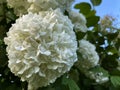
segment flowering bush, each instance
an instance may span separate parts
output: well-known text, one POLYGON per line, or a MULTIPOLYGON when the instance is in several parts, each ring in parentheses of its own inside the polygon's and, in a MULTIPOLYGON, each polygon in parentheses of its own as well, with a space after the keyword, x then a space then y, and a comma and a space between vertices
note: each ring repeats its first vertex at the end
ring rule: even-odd
POLYGON ((74 8, 79 10, 71 9, 72 5, 71 5, 74 0, 0 0, 0 90, 81 90, 107 90, 105 89, 112 90, 120 90, 120 33, 118 27, 115 27, 112 22, 116 20, 109 15, 100 20, 100 16, 96 16, 96 10, 92 7, 99 5, 102 0, 90 0, 91 4, 84 2, 79 3, 75 4, 74 8))
POLYGON ((69 11, 69 16, 71 20, 74 25, 75 30, 76 32, 80 31, 83 32, 87 32, 87 28, 86 23, 87 22, 85 16, 82 14, 78 12, 73 11, 69 11))
POLYGON ((54 12, 53 10, 47 11, 39 12, 38 16, 37 14, 30 13, 21 17, 22 18, 17 19, 15 25, 14 23, 7 34, 8 38, 7 36, 4 41, 8 45, 7 50, 9 59, 9 63, 8 65, 12 72, 16 75, 20 77, 21 77, 22 82, 23 81, 27 80, 29 83, 29 90, 31 90, 44 86, 49 85, 49 83, 53 83, 56 79, 58 77, 59 77, 66 72, 68 72, 75 62, 76 62, 77 58, 76 51, 77 47, 77 43, 75 34, 73 31, 73 25, 67 16, 63 16, 63 15, 58 8, 54 12))
POLYGON ((79 42, 78 53, 79 54, 78 61, 76 65, 80 70, 82 72, 87 76, 85 77, 87 77, 95 81, 95 82, 99 84, 107 82, 109 79, 109 77, 108 72, 104 71, 104 69, 100 68, 99 65, 99 57, 96 51, 95 52, 96 47, 91 43, 88 41, 84 40, 80 40, 79 42), (96 67, 98 68, 95 68, 96 67))

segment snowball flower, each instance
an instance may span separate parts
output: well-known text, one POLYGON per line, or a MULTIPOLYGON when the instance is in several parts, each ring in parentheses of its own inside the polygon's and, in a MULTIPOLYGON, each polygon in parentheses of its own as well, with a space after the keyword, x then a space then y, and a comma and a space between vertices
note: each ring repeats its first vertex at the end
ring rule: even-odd
POLYGON ((99 57, 96 51, 94 50, 96 49, 94 45, 89 42, 85 40, 80 40, 79 43, 78 51, 79 55, 79 57, 78 55, 79 59, 78 57, 79 61, 78 65, 79 63, 79 68, 84 71, 85 70, 87 70, 96 66, 97 64, 98 66, 99 58, 99 57))
POLYGON ((72 23, 76 26, 74 27, 76 31, 87 32, 87 28, 86 23, 87 22, 85 16, 82 14, 78 12, 73 11, 69 11, 69 16, 72 21, 72 23))
POLYGON ((29 3, 31 3, 31 7, 30 5, 29 11, 34 12, 38 12, 42 10, 48 10, 50 8, 54 9, 59 8, 63 11, 66 9, 69 9, 70 8, 72 3, 74 0, 28 0, 29 3))
POLYGON ((18 16, 20 16, 27 13, 28 12, 32 12, 37 13, 41 11, 45 11, 50 9, 51 7, 53 9, 60 8, 62 12, 63 11, 66 9, 69 9, 70 8, 72 3, 74 0, 7 0, 9 6, 13 8, 14 8, 15 14, 18 16))
POLYGON ((7 0, 8 6, 11 6, 9 7, 14 8, 14 13, 18 16, 22 15, 27 13, 27 9, 31 6, 30 5, 27 0, 7 0))
POLYGON ((27 81, 28 83, 28 90, 35 90, 39 87, 46 86, 50 84, 51 83, 55 82, 56 79, 65 73, 68 72, 75 62, 76 62, 77 58, 76 52, 77 46, 76 38, 75 34, 73 30, 73 25, 66 15, 65 17, 60 10, 56 9, 57 10, 43 11, 38 14, 29 13, 29 14, 23 16, 16 20, 16 23, 12 25, 12 26, 7 34, 7 36, 4 40, 6 45, 8 45, 6 50, 7 50, 9 61, 8 65, 11 71, 12 72, 17 76, 21 77, 22 82, 23 81, 27 81))
POLYGON ((84 40, 80 40, 79 42, 78 53, 78 63, 77 61, 76 65, 81 71, 83 73, 89 78, 93 80, 95 80, 96 83, 100 84, 108 81, 109 79, 110 78, 101 71, 96 71, 98 72, 94 71, 90 70, 92 71, 89 70, 92 69, 99 65, 99 57, 96 51, 94 50, 96 49, 95 46, 88 41, 84 40))

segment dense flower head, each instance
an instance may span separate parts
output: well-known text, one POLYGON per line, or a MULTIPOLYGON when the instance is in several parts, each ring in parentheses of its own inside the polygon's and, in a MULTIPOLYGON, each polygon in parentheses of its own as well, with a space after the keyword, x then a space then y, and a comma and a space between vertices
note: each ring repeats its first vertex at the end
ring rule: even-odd
POLYGON ((14 8, 14 10, 16 14, 16 15, 20 16, 29 12, 38 13, 40 11, 45 11, 50 9, 50 8, 54 9, 59 8, 62 10, 60 11, 65 11, 65 10, 70 8, 72 3, 74 0, 7 0, 8 4, 10 7, 14 8))
POLYGON ((84 40, 80 40, 79 42, 78 53, 79 57, 78 55, 78 60, 76 64, 76 66, 80 69, 83 74, 84 72, 84 76, 85 75, 89 78, 93 80, 95 80, 96 83, 100 84, 108 81, 109 79, 109 77, 104 74, 104 73, 100 71, 94 72, 95 71, 90 71, 90 69, 92 69, 98 66, 99 66, 99 57, 96 51, 95 52, 96 47, 91 43, 88 41, 84 40))
POLYGON ((8 6, 11 6, 9 7, 14 8, 14 13, 18 16, 20 16, 27 13, 27 9, 31 6, 30 5, 27 0, 7 0, 8 6))
POLYGON ((79 65, 81 69, 81 70, 85 70, 95 67, 97 64, 98 66, 99 58, 99 57, 96 51, 94 50, 96 49, 95 46, 88 41, 84 40, 80 40, 79 42, 78 53, 80 54, 78 60, 79 58, 79 65))
POLYGON ((76 31, 87 32, 87 28, 86 23, 87 22, 85 16, 82 14, 78 12, 73 11, 69 11, 69 16, 71 20, 74 25, 74 27, 76 31))
POLYGON ((7 45, 7 51, 9 60, 9 64, 8 65, 11 71, 12 72, 17 76, 21 77, 22 82, 23 81, 28 81, 28 88, 29 90, 33 90, 39 87, 45 86, 50 84, 54 82, 55 80, 66 72, 68 72, 73 65, 77 60, 76 49, 77 51, 77 45, 76 38, 75 34, 73 30, 73 25, 66 15, 65 17, 60 11, 61 10, 57 9, 56 10, 42 11, 38 14, 29 13, 26 15, 24 15, 16 20, 16 23, 12 25, 12 26, 7 34, 7 36, 4 40, 7 45))
POLYGON ((70 8, 72 3, 74 0, 29 0, 27 1, 31 3, 30 9, 29 7, 29 11, 33 12, 37 12, 43 10, 48 10, 50 8, 54 9, 59 8, 63 11, 66 9, 69 9, 70 8))

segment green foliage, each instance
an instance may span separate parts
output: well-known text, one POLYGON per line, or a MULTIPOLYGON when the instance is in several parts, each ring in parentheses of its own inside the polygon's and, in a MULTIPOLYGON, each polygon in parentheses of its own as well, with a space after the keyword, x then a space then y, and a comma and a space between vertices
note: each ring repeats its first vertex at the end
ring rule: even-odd
POLYGON ((99 16, 91 16, 87 18, 87 26, 89 27, 93 26, 97 24, 100 18, 99 16))
POLYGON ((108 71, 101 67, 96 67, 89 70, 92 71, 94 73, 103 73, 102 76, 105 77, 109 77, 109 75, 108 71))
POLYGON ((86 16, 87 22, 87 27, 91 27, 97 24, 100 19, 100 17, 95 15, 96 13, 96 11, 92 9, 92 7, 89 3, 85 2, 84 2, 77 4, 73 7, 80 10, 79 11, 79 12, 86 16))
POLYGON ((78 31, 80 32, 76 32, 77 41, 78 40, 80 40, 87 34, 83 32, 78 31))
POLYGON ((80 13, 81 12, 85 15, 89 13, 91 9, 91 5, 89 3, 83 2, 82 3, 76 4, 75 7, 76 9, 80 9, 80 13))
POLYGON ((120 76, 112 76, 110 77, 111 83, 112 83, 114 87, 120 87, 120 76))
POLYGON ((90 0, 93 5, 93 6, 97 6, 101 4, 102 0, 90 0))
POLYGON ((69 88, 69 90, 80 90, 80 89, 75 82, 75 81, 68 77, 64 76, 62 82, 62 84, 68 86, 69 88))

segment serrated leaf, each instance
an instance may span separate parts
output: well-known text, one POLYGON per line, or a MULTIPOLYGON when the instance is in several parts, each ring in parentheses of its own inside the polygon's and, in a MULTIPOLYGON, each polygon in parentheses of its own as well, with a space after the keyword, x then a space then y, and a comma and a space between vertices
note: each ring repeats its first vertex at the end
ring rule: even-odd
POLYGON ((112 76, 110 77, 111 83, 112 83, 114 87, 120 87, 120 76, 112 76))
POLYGON ((75 82, 75 81, 70 78, 68 78, 65 76, 63 76, 62 80, 62 84, 65 85, 67 85, 69 88, 69 90, 80 90, 80 89, 76 83, 75 82))
POLYGON ((89 3, 83 2, 82 3, 76 4, 74 7, 74 8, 79 9, 80 9, 80 12, 84 14, 85 15, 86 15, 90 12, 91 8, 91 5, 89 3))
POLYGON ((101 4, 102 0, 90 0, 93 5, 93 6, 97 6, 101 4))

